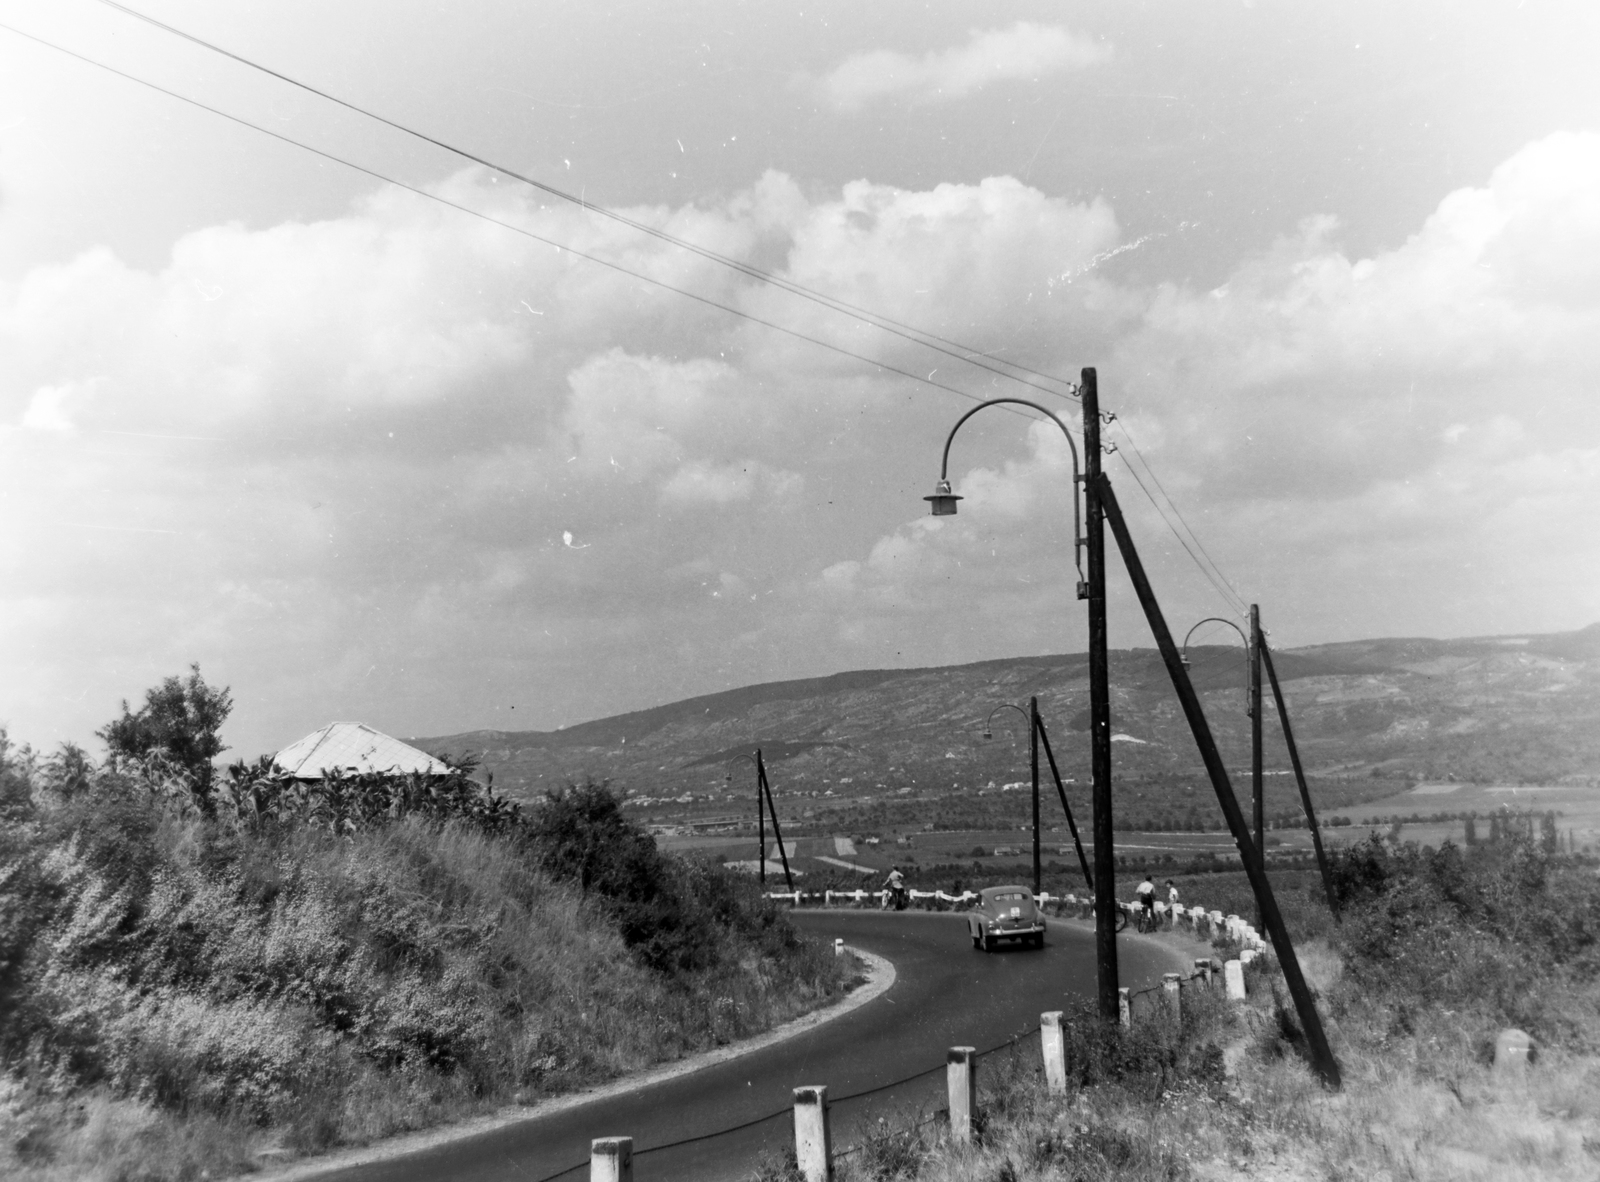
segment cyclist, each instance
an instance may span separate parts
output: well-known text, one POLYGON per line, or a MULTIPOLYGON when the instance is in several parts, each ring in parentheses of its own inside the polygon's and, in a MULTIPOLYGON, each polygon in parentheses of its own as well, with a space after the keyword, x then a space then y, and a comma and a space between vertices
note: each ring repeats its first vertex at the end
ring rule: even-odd
POLYGON ((885 907, 891 906, 897 910, 904 909, 906 902, 906 889, 904 883, 904 877, 899 867, 895 866, 891 870, 884 884, 884 888, 888 893, 885 900, 885 907))
POLYGON ((1136 899, 1141 911, 1139 922, 1139 930, 1144 931, 1148 927, 1153 928, 1155 924, 1155 914, 1154 909, 1156 888, 1148 877, 1143 879, 1136 889, 1136 899))

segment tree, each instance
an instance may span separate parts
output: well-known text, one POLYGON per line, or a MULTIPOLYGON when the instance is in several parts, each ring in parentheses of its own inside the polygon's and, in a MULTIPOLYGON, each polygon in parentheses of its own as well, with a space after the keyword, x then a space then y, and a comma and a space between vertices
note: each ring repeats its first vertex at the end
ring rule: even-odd
POLYGON ((212 809, 213 758, 227 749, 217 734, 233 708, 229 688, 214 689, 206 684, 196 662, 185 680, 172 676, 146 691, 144 705, 136 712, 130 711, 127 700, 122 701, 122 715, 95 734, 107 744, 112 762, 141 761, 152 755, 162 754, 186 776, 197 804, 208 814, 212 809))

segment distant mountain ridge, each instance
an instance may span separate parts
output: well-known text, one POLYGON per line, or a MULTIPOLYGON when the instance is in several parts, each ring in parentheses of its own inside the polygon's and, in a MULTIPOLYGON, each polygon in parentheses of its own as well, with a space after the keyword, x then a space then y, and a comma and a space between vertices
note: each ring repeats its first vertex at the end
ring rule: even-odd
MULTIPOLYGON (((974 779, 1017 779, 1016 752, 1026 729, 1009 710, 995 716, 996 742, 981 739, 984 717, 1000 703, 1022 704, 1036 694, 1064 774, 1086 775, 1087 654, 1000 658, 947 667, 863 670, 741 687, 543 732, 474 731, 409 741, 432 753, 477 752, 503 788, 524 793, 591 776, 652 797, 706 791, 730 775, 733 760, 759 745, 775 778, 844 795, 881 788, 948 789, 974 779)), ((1386 638, 1315 645, 1273 653, 1302 752, 1315 775, 1487 779, 1521 782, 1600 776, 1600 623, 1574 632, 1452 639, 1386 638)), ((1201 768, 1164 667, 1154 649, 1123 649, 1111 653, 1113 728, 1141 741, 1118 744, 1114 766, 1119 777, 1189 776, 1201 768)), ((1238 644, 1190 649, 1191 673, 1227 762, 1238 766, 1248 749, 1243 703, 1245 656, 1238 644)), ((1286 767, 1269 690, 1265 698, 1270 767, 1286 767)))

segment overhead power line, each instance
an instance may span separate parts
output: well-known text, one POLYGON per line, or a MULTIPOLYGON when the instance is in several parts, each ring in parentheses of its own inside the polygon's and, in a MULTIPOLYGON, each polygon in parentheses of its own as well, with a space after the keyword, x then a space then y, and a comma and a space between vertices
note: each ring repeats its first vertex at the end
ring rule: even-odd
POLYGON ((783 325, 634 270, 596 254, 581 250, 409 183, 202 102, 2 22, 1 29, 200 109, 378 180, 455 209, 632 278, 860 362, 974 402, 984 401, 983 397, 898 366, 869 357, 823 339, 783 325))
POLYGON ((99 0, 103 5, 369 119, 579 207, 755 279, 969 365, 1044 392, 1061 392, 1018 375, 1026 374, 1066 386, 1075 397, 1077 383, 1005 359, 819 291, 632 218, 418 130, 297 79, 114 0, 99 0), (992 358, 997 366, 977 358, 992 358))
MULTIPOLYGON (((105 6, 449 153, 739 273, 976 368, 1057 397, 1074 398, 1080 393, 1074 381, 1005 359, 814 289, 639 221, 381 115, 118 2, 99 0, 105 6), (1022 373, 1056 385, 1039 385, 1022 373)), ((8 25, 1 28, 180 101, 395 186, 659 288, 880 369, 975 402, 982 397, 882 361, 633 270, 601 256, 583 251, 270 129, 8 25)), ((1124 454, 1125 466, 1201 573, 1238 613, 1248 609, 1187 522, 1121 420, 1114 420, 1170 510, 1171 518, 1124 454)))

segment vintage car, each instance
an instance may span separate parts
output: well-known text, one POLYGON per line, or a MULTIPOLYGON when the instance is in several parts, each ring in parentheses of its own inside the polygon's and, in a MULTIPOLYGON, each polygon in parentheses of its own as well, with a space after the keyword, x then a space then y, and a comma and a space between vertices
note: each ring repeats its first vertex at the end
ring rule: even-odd
POLYGON ((1034 897, 1028 887, 1021 885, 987 887, 980 892, 978 901, 968 916, 969 933, 974 947, 987 952, 993 950, 1001 940, 1013 940, 1039 947, 1043 947, 1046 923, 1036 907, 1034 897))

